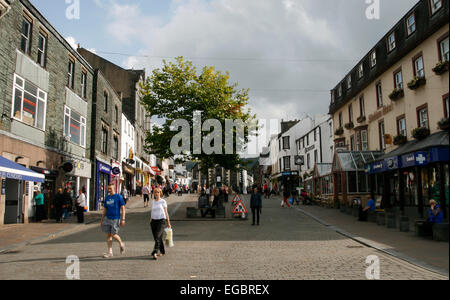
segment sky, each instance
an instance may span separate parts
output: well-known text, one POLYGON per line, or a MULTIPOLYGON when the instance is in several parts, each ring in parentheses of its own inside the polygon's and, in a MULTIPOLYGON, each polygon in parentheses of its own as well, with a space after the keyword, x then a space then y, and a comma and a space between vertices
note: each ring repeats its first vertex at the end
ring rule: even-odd
POLYGON ((260 119, 301 119, 307 115, 327 114, 330 101, 330 92, 374 45, 419 1, 416 0, 217 0, 30 0, 62 35, 74 45, 80 43, 83 48, 89 49, 124 68, 145 69, 149 75, 152 70, 161 66, 163 58, 169 60, 180 55, 191 61, 200 69, 204 66, 215 66, 217 70, 230 72, 232 83, 238 83, 240 88, 250 89, 250 109, 260 119), (380 4, 379 19, 367 19, 366 12, 369 6, 376 2, 380 4), (79 18, 68 18, 66 11, 76 1, 80 1, 79 18))

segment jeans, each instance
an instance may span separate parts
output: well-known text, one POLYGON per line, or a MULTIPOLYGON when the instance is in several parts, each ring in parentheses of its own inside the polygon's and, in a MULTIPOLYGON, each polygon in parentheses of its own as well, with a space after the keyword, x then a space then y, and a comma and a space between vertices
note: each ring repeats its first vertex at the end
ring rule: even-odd
POLYGON ((152 253, 152 255, 160 253, 164 255, 165 253, 164 240, 165 230, 167 226, 166 224, 167 224, 165 219, 161 219, 163 220, 152 220, 151 222, 151 226, 152 232, 155 242, 154 249, 152 253))

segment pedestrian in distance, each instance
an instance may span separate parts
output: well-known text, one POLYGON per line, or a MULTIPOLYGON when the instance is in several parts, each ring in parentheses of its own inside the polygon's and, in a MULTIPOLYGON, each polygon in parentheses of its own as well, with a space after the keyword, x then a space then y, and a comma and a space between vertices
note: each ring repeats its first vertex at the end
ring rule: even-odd
POLYGON ((59 188, 54 198, 54 202, 52 206, 55 210, 55 218, 57 223, 61 223, 62 222, 63 212, 64 198, 63 189, 61 188, 59 188))
POLYGON ((120 253, 123 254, 125 253, 125 245, 118 234, 121 227, 125 227, 126 213, 125 202, 122 196, 115 193, 115 185, 111 183, 108 187, 108 195, 103 202, 103 213, 101 219, 101 227, 103 232, 107 234, 107 245, 108 251, 103 257, 107 259, 113 257, 113 239, 119 243, 120 247, 120 253))
POLYGON ((142 192, 143 194, 144 204, 144 208, 149 206, 150 194, 150 190, 148 186, 146 184, 143 188, 142 192))
POLYGON ((285 204, 288 208, 292 208, 292 207, 289 202, 289 198, 290 194, 286 187, 283 187, 283 199, 281 205, 283 209, 285 206, 285 204))
POLYGON ((367 222, 368 218, 369 212, 373 212, 372 213, 376 212, 376 204, 374 200, 373 200, 371 196, 369 196, 368 199, 368 203, 366 207, 364 207, 360 206, 359 211, 359 217, 358 221, 365 222, 367 222))
POLYGON ((442 211, 440 206, 435 199, 431 199, 429 203, 430 203, 429 215, 427 220, 424 224, 424 228, 426 235, 432 235, 433 233, 433 225, 436 224, 441 224, 443 221, 443 211, 442 211))
POLYGON ((129 193, 126 187, 127 186, 124 186, 122 191, 121 195, 124 201, 125 205, 126 206, 129 200, 129 193))
POLYGON ((85 223, 84 222, 84 213, 86 205, 86 196, 82 188, 79 192, 79 196, 77 198, 76 203, 77 219, 79 224, 85 223))
POLYGON ((163 194, 161 189, 158 188, 154 190, 154 196, 155 198, 152 202, 152 208, 151 212, 150 225, 155 243, 153 251, 151 255, 154 260, 156 260, 161 256, 166 254, 163 237, 164 237, 165 230, 168 226, 168 228, 172 228, 169 215, 168 210, 167 202, 161 198, 163 194))
POLYGON ((40 190, 37 190, 34 197, 34 200, 36 212, 36 222, 38 223, 42 222, 45 218, 44 196, 41 192, 40 190))
POLYGON ((253 218, 253 221, 252 226, 256 226, 255 225, 259 226, 260 224, 260 215, 262 212, 262 197, 257 187, 254 187, 253 192, 251 195, 250 204, 251 209, 253 218))
POLYGON ((62 205, 63 211, 63 220, 69 219, 70 215, 70 211, 72 204, 71 188, 67 188, 64 190, 63 197, 63 207, 62 205))

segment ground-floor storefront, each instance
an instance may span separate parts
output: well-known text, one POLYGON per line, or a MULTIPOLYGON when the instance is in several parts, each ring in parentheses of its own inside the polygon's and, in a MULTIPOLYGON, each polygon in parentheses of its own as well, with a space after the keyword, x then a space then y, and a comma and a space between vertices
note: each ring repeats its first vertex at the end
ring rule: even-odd
POLYGON ((412 141, 407 144, 384 156, 378 161, 367 165, 366 167, 372 183, 371 188, 371 192, 382 199, 381 203, 382 207, 389 208, 398 208, 403 215, 418 218, 424 218, 428 217, 428 209, 430 200, 434 200, 439 203, 447 218, 448 215, 449 195, 449 158, 448 133, 440 132, 420 141, 412 141))

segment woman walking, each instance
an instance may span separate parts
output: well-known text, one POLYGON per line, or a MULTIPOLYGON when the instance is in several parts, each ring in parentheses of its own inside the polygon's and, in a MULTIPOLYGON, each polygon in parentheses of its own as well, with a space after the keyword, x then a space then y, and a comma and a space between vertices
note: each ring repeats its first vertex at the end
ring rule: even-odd
POLYGON ((167 202, 160 197, 164 194, 160 188, 156 188, 154 191, 154 198, 155 198, 152 202, 152 206, 151 217, 150 221, 152 232, 155 242, 154 249, 151 255, 152 255, 153 259, 157 260, 159 256, 166 255, 165 250, 163 238, 164 234, 166 228, 172 228, 171 225, 167 207, 167 202))
POLYGON ((39 189, 37 190, 34 199, 36 207, 36 222, 38 223, 42 222, 45 218, 44 198, 44 196, 39 189))

